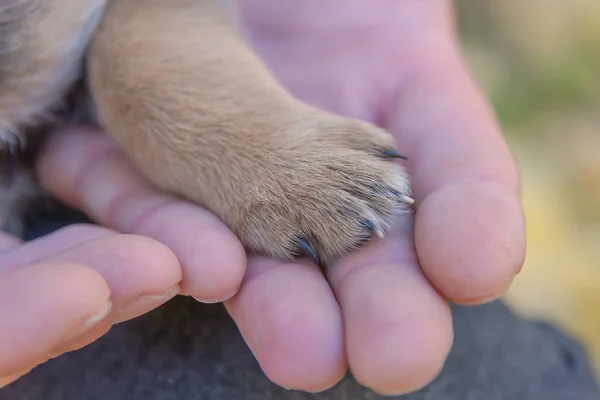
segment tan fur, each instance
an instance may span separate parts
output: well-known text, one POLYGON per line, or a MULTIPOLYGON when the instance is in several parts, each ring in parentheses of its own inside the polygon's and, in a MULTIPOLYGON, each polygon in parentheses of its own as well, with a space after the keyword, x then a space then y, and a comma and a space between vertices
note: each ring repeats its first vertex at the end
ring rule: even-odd
MULTIPOLYGON (((291 96, 274 78, 231 23, 219 0, 110 0, 87 54, 88 83, 96 117, 145 176, 159 188, 182 196, 211 210, 227 224, 250 250, 279 258, 288 258, 307 251, 325 262, 335 260, 356 247, 372 233, 386 231, 396 213, 407 210, 400 198, 410 194, 407 176, 401 166, 382 152, 395 148, 393 137, 371 124, 330 114, 302 103, 291 96)), ((31 49, 45 47, 43 58, 30 50, 9 54, 2 65, 29 62, 30 72, 0 76, 0 100, 8 104, 24 103, 31 115, 19 118, 11 107, 0 108, 0 118, 8 126, 17 126, 33 116, 38 108, 48 110, 58 101, 45 95, 51 90, 64 96, 69 82, 78 76, 74 71, 84 51, 74 37, 85 38, 87 30, 94 28, 100 0, 28 0, 46 9, 35 17, 44 21, 45 35, 38 31, 40 25, 27 18, 18 24, 14 32, 0 36, 0 41, 27 42, 31 49), (23 99, 26 93, 40 93, 35 104, 23 99), (25 83, 27 76, 38 76, 36 80, 25 83)), ((16 4, 27 0, 8 0, 16 4)))

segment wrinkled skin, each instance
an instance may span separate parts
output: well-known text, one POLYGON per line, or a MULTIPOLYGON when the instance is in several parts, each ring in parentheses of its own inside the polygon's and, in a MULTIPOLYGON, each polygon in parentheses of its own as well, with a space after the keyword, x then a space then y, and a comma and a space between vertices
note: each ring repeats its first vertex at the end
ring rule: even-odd
POLYGON ((384 240, 377 239, 328 270, 326 278, 310 262, 283 263, 256 257, 247 258, 238 240, 215 217, 195 206, 157 193, 132 171, 105 134, 88 127, 73 127, 53 136, 40 161, 40 173, 47 188, 62 201, 84 211, 104 227, 73 226, 25 245, 8 236, 3 238, 0 262, 0 385, 8 383, 49 358, 92 342, 116 323, 136 317, 166 302, 178 292, 206 302, 223 301, 268 377, 282 387, 318 392, 336 384, 349 367, 359 382, 382 394, 395 394, 416 390, 437 376, 451 345, 453 335, 448 300, 461 304, 479 304, 501 296, 521 268, 525 251, 525 228, 517 169, 489 106, 469 74, 455 38, 451 2, 439 0, 305 0, 301 3, 276 0, 245 0, 243 14, 251 40, 279 78, 300 98, 332 111, 376 122, 396 134, 401 151, 409 156, 408 165, 418 206, 416 214, 404 217, 384 240), (40 295, 33 298, 25 294, 33 290, 40 295), (79 295, 77 304, 67 300, 79 295))

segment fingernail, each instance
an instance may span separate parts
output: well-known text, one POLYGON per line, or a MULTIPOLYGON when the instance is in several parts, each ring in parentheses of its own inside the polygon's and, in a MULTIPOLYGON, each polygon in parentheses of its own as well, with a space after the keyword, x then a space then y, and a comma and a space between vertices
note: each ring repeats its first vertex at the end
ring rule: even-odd
POLYGON ((109 299, 106 303, 105 307, 99 312, 92 316, 86 320, 85 321, 83 325, 83 329, 86 331, 97 324, 102 320, 108 315, 112 308, 112 303, 109 299))
POLYGON ((106 302, 103 308, 99 311, 83 321, 78 326, 73 328, 69 333, 69 335, 62 341, 65 343, 69 343, 77 339, 83 335, 90 330, 109 315, 112 308, 112 303, 109 298, 106 302))
POLYGON ((239 286, 238 288, 231 292, 226 296, 220 298, 212 299, 202 299, 198 297, 194 296, 192 296, 195 300, 201 303, 208 304, 215 304, 224 302, 236 295, 239 290, 239 286))
POLYGON ((176 286, 160 295, 143 295, 132 301, 124 308, 116 312, 114 316, 114 323, 117 324, 135 318, 148 312, 156 308, 165 303, 180 293, 180 286, 176 286))
POLYGON ((69 351, 73 351, 73 343, 76 343, 109 315, 112 309, 112 302, 108 299, 103 309, 93 315, 85 320, 76 328, 71 331, 69 336, 64 339, 61 345, 57 346, 49 355, 49 359, 55 358, 69 351))

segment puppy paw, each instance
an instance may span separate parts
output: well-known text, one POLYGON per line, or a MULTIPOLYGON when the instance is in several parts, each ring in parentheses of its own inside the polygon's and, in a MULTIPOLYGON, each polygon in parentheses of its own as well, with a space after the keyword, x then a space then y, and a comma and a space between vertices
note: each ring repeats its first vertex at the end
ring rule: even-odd
POLYGON ((370 124, 348 119, 315 117, 293 125, 271 138, 245 167, 247 184, 238 186, 230 198, 237 198, 236 204, 223 215, 230 226, 250 250, 277 258, 289 258, 307 254, 316 264, 328 264, 356 249, 374 235, 383 237, 398 214, 409 211, 412 200, 408 175, 398 161, 405 157, 396 150, 392 136, 370 124))

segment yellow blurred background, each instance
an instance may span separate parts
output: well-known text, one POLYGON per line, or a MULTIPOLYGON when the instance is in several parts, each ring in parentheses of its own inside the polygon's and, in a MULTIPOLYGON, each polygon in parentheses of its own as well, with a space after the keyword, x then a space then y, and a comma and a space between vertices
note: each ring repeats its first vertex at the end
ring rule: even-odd
POLYGON ((552 321, 585 344, 600 376, 600 0, 457 0, 458 18, 466 54, 479 81, 493 101, 522 173, 524 202, 528 228, 528 252, 525 266, 504 300, 521 315, 552 321))

